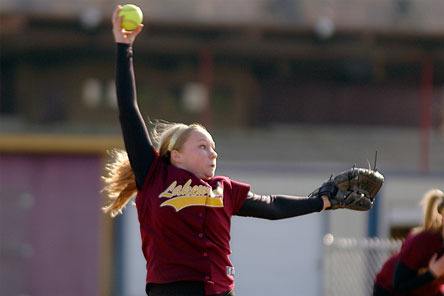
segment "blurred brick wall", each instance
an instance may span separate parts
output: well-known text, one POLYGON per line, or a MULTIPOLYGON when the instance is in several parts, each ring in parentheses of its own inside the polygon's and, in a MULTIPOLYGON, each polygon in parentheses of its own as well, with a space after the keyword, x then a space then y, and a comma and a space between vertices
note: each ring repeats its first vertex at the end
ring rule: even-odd
POLYGON ((0 255, 0 285, 3 295, 73 295, 100 295, 100 251, 101 213, 100 208, 102 204, 100 193, 101 158, 96 156, 52 155, 4 155, 0 156, 0 246, 2 251, 0 255))

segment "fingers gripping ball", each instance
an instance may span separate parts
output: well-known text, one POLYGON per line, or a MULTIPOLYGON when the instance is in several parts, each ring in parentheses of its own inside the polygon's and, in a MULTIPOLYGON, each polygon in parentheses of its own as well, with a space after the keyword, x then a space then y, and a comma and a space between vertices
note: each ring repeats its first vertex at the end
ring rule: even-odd
POLYGON ((119 12, 119 16, 122 17, 121 27, 126 30, 129 31, 135 30, 142 22, 143 20, 143 14, 141 10, 138 6, 131 4, 127 4, 122 6, 121 10, 119 12))
POLYGON ((322 186, 309 195, 318 197, 325 195, 329 198, 331 205, 330 209, 344 208, 361 211, 369 210, 373 205, 374 199, 382 186, 384 181, 384 176, 377 171, 369 169, 359 168, 353 168, 343 172, 321 185, 322 186))

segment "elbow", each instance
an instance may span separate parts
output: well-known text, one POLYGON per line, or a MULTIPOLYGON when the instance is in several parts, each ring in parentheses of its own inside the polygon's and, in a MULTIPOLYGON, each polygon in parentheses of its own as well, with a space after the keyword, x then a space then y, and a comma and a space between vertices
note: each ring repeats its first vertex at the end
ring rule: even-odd
POLYGON ((266 219, 274 221, 276 220, 280 220, 284 218, 286 218, 284 214, 280 211, 276 209, 268 213, 267 217, 265 217, 266 219))
POLYGON ((271 215, 267 217, 265 218, 272 221, 273 221, 281 219, 278 215, 271 215))
POLYGON ((275 210, 271 210, 273 211, 267 210, 269 211, 247 215, 248 216, 263 219, 270 220, 272 221, 282 219, 282 215, 277 211, 275 210))

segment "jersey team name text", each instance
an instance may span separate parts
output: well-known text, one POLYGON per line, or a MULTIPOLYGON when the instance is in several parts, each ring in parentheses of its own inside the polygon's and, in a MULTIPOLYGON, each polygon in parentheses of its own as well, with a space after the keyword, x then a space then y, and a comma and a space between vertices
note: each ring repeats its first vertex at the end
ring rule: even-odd
POLYGON ((202 185, 197 185, 191 186, 192 179, 190 179, 183 185, 177 185, 177 181, 172 182, 165 191, 160 194, 158 198, 169 198, 159 206, 172 206, 177 212, 187 207, 192 206, 221 207, 223 207, 223 189, 219 183, 217 188, 212 191, 210 187, 202 185))

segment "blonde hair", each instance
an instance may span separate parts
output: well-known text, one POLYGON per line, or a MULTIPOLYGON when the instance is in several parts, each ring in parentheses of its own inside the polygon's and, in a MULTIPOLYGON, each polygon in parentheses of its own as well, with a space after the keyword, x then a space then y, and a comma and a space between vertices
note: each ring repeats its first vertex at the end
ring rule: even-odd
MULTIPOLYGON (((103 191, 110 203, 102 208, 105 213, 109 213, 112 218, 122 213, 123 209, 137 192, 137 188, 134 174, 131 167, 126 151, 114 149, 109 152, 111 160, 105 167, 105 174, 102 178, 105 184, 103 191)), ((157 121, 153 122, 149 121, 148 126, 149 136, 155 149, 163 160, 170 163, 170 153, 174 150, 180 150, 192 131, 199 130, 207 131, 202 125, 195 123, 188 125, 180 123, 171 123, 163 121, 157 121)))
POLYGON ((428 231, 437 232, 441 231, 442 227, 443 227, 441 214, 443 209, 444 203, 444 195, 443 191, 436 189, 431 189, 425 193, 420 203, 423 209, 423 225, 419 227, 415 230, 420 231, 428 231))

